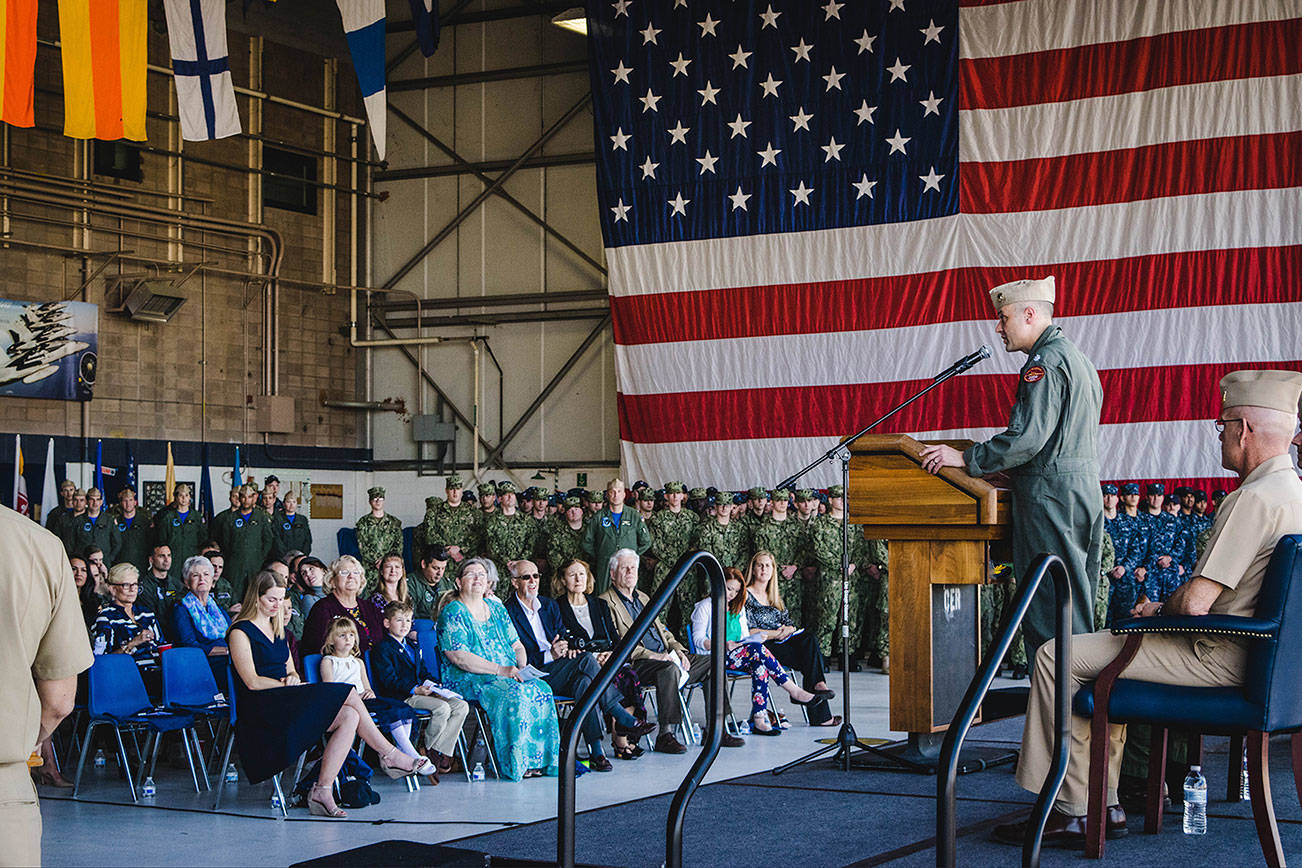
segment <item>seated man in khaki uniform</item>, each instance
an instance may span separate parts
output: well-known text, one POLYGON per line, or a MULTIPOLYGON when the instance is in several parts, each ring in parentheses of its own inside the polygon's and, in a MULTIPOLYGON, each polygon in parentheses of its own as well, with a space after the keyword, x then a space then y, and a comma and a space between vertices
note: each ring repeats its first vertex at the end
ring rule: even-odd
POLYGON ((0 752, 0 866, 41 864, 41 827, 38 799, 25 762, 37 744, 46 739, 73 708, 77 675, 90 667, 93 659, 69 562, 57 536, 8 508, 0 507, 0 613, 0 752))
MULTIPOLYGON (((1301 373, 1276 371, 1236 371, 1221 379, 1222 410, 1215 426, 1220 433, 1222 465, 1239 476, 1240 485, 1218 508, 1209 544, 1194 569, 1194 577, 1163 603, 1143 603, 1131 613, 1138 616, 1227 614, 1252 617, 1265 571, 1278 541, 1285 535, 1302 533, 1302 485, 1289 454, 1302 387, 1301 373)), ((1230 637, 1149 634, 1123 676, 1129 679, 1194 686, 1233 686, 1243 683, 1246 654, 1245 640, 1230 637)), ((1038 793, 1051 766, 1053 738, 1054 644, 1048 641, 1037 652, 1017 780, 1027 790, 1038 793)), ((1068 773, 1045 827, 1044 844, 1077 845, 1084 842, 1090 739, 1090 720, 1072 715, 1068 773)), ((1103 632, 1074 637, 1070 672, 1072 693, 1095 678, 1121 650, 1127 637, 1103 632)), ((1110 726, 1107 833, 1109 838, 1124 835, 1125 814, 1117 803, 1117 782, 1126 733, 1125 725, 1110 726)), ((1020 845, 1025 823, 1013 823, 995 828, 997 839, 1020 845)))

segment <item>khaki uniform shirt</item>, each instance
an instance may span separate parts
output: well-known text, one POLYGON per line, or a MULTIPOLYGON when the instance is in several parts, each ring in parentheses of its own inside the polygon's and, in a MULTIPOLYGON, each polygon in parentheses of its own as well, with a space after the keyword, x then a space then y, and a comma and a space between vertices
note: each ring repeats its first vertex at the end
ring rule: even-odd
POLYGON ((39 733, 41 707, 34 680, 53 681, 69 678, 89 668, 93 661, 88 636, 67 557, 58 537, 10 509, 0 507, 0 594, 0 698, 0 765, 26 761, 36 744, 39 733))

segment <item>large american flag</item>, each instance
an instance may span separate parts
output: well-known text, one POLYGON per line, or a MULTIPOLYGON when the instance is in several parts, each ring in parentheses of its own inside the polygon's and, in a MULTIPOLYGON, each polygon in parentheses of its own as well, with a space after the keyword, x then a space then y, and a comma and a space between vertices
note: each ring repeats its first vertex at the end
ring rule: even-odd
MULTIPOLYGON (((740 488, 781 478, 894 405, 955 359, 988 342, 996 356, 938 390, 880 429, 929 437, 987 437, 1005 425, 1022 354, 1006 354, 994 338, 988 288, 1021 277, 1057 276, 1059 322, 1099 368, 1105 394, 1100 445, 1104 477, 1227 487, 1213 428, 1220 376, 1240 367, 1302 367, 1302 0, 1037 0, 946 2, 935 0, 749 0, 588 0, 600 204, 614 320, 623 460, 629 476, 740 488)), ((835 482, 836 469, 827 465, 809 483, 835 482)))

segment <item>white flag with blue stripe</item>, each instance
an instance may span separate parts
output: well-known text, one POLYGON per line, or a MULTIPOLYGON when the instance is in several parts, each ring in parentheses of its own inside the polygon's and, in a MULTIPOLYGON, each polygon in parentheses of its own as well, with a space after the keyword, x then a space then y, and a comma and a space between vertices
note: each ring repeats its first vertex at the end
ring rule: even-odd
POLYGON ((240 134, 241 127, 229 65, 224 0, 164 0, 183 139, 191 141, 211 140, 240 134))
POLYGON ((379 159, 385 159, 386 122, 387 102, 385 76, 385 0, 337 0, 343 21, 343 25, 379 159))

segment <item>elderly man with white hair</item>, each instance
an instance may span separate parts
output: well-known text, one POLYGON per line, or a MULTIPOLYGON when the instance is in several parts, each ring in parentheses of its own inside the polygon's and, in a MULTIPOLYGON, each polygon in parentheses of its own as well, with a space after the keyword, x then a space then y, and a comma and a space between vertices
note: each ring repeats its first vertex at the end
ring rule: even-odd
MULTIPOLYGON (((1215 423, 1220 438, 1222 466, 1238 475, 1241 484, 1217 509, 1210 540, 1190 579, 1162 603, 1144 602, 1131 612, 1140 617, 1213 614, 1253 617, 1261 584, 1274 549, 1283 536, 1302 533, 1302 485, 1289 454, 1302 387, 1302 372, 1236 371, 1220 380, 1222 410, 1215 423)), ((1235 686, 1243 683, 1248 641, 1239 637, 1204 634, 1156 633, 1147 635, 1123 676, 1133 680, 1201 687, 1235 686)), ((1046 642, 1036 656, 1017 782, 1032 792, 1039 792, 1050 767, 1053 747, 1054 645, 1046 642)), ((1067 775, 1045 829, 1044 844, 1080 845, 1084 840, 1090 742, 1090 721, 1073 715, 1067 775)), ((1121 651, 1127 636, 1101 632, 1074 638, 1070 671, 1072 694, 1096 677, 1121 651)), ((1118 772, 1126 737, 1125 725, 1110 726, 1107 796, 1107 834, 1109 838, 1125 835, 1125 813, 1117 803, 1118 772)), ((1021 845, 1024 822, 995 827, 997 839, 1021 845)))
MULTIPOLYGON (((710 656, 691 654, 664 626, 658 617, 644 634, 629 659, 640 680, 645 684, 655 684, 656 702, 660 732, 654 746, 659 753, 684 754, 687 748, 671 732, 683 719, 678 689, 689 684, 706 681, 710 675, 710 656)), ((649 601, 649 596, 637 589, 639 555, 633 549, 623 548, 614 552, 608 563, 609 589, 598 596, 608 605, 617 633, 623 638, 649 601)), ((724 732, 722 743, 724 747, 741 747, 744 739, 724 732)))

